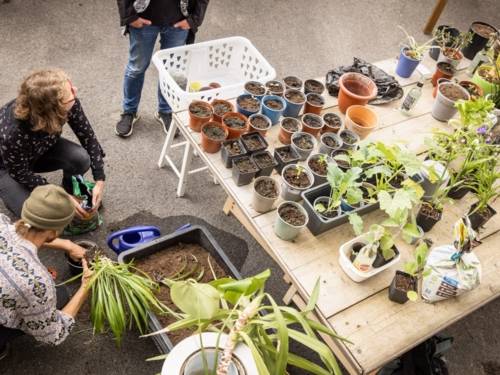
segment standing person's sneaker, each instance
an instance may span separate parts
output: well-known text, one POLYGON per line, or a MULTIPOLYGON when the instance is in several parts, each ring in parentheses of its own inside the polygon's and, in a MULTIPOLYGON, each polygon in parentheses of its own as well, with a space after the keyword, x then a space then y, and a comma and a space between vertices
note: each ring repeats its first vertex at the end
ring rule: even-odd
MULTIPOLYGON (((167 134, 170 128, 170 127, 172 119, 172 115, 171 113, 161 112, 156 112, 155 115, 155 119, 162 124, 163 129, 166 135, 167 134)), ((177 128, 175 136, 176 136, 180 133, 179 132, 177 128)))
POLYGON ((0 349, 0 361, 8 356, 8 355, 10 351, 10 345, 11 344, 7 343, 1 348, 0 349))
POLYGON ((121 113, 121 118, 116 125, 115 129, 115 133, 119 136, 124 137, 129 137, 133 132, 133 127, 135 123, 139 118, 136 113, 123 113, 122 115, 121 113))

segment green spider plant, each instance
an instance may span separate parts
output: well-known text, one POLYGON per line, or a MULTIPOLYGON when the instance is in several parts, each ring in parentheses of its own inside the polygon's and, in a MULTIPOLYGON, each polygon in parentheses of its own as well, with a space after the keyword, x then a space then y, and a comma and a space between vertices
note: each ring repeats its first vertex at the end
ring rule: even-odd
POLYGON ((422 60, 424 54, 432 48, 439 48, 439 46, 433 46, 430 44, 434 41, 434 37, 422 44, 417 43, 414 37, 409 35, 407 31, 401 26, 397 26, 402 30, 406 37, 402 44, 406 50, 406 55, 416 60, 422 60))

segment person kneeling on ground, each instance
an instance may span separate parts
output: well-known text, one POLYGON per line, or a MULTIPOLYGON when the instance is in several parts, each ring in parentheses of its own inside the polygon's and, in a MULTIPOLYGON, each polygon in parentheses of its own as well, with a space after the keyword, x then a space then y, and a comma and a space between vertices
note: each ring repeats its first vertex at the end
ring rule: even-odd
MULTIPOLYGON (((63 169, 62 186, 68 193, 72 194, 72 175, 82 175, 91 167, 96 184, 92 192, 93 196, 92 209, 97 210, 100 205, 104 189, 104 154, 91 126, 76 95, 76 89, 62 70, 41 70, 31 74, 23 81, 17 98, 0 109, 0 196, 5 204, 15 215, 19 217, 23 203, 35 187, 47 184, 47 180, 36 173, 48 172, 63 169), (67 121, 82 146, 61 137, 63 126, 67 121)), ((87 214, 75 197, 70 197, 78 217, 84 218, 87 214)))
POLYGON ((88 295, 87 285, 92 274, 84 258, 85 250, 75 245, 69 255, 73 258, 82 260, 83 274, 80 288, 69 302, 66 287, 56 287, 49 271, 41 264, 37 252, 42 245, 57 248, 67 248, 63 243, 67 240, 56 239, 73 217, 75 212, 69 196, 62 188, 54 185, 47 185, 35 188, 23 205, 21 219, 13 225, 5 215, 0 214, 0 360, 8 354, 9 343, 12 339, 25 333, 33 336, 37 341, 57 345, 64 341, 72 329, 78 312, 88 295))

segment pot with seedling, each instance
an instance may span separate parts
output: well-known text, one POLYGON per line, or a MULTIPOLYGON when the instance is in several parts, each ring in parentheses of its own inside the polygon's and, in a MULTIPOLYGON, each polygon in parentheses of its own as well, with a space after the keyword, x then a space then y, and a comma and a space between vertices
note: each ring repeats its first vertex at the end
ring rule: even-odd
POLYGON ((270 119, 266 116, 262 114, 254 114, 249 117, 249 121, 250 131, 252 132, 256 131, 260 133, 262 136, 266 136, 267 131, 270 129, 272 125, 270 119))
POLYGON ((342 121, 339 115, 331 112, 330 113, 326 113, 323 115, 323 119, 324 125, 321 131, 322 133, 329 132, 334 133, 338 133, 340 130, 342 126, 342 121))
POLYGON ((433 35, 435 40, 431 43, 433 47, 441 47, 439 48, 433 48, 429 49, 429 55, 432 59, 437 60, 439 56, 442 48, 449 46, 451 39, 456 37, 461 33, 457 28, 451 27, 447 25, 439 25, 433 35))
POLYGON ((277 182, 272 177, 266 176, 262 176, 255 179, 253 186, 253 203, 252 205, 254 210, 260 213, 264 213, 269 211, 273 209, 273 206, 279 197, 280 193, 280 188, 277 182))
POLYGON ((292 89, 301 90, 302 88, 303 83, 301 79, 295 76, 288 76, 283 79, 286 89, 292 89))
POLYGON ((291 138, 294 133, 300 130, 301 125, 298 119, 289 117, 283 117, 280 122, 280 130, 278 136, 279 141, 283 144, 287 145, 291 143, 291 138))
POLYGON ((298 117, 300 112, 306 101, 306 96, 300 90, 296 89, 288 89, 285 91, 284 98, 286 103, 286 107, 283 113, 283 117, 294 117, 294 118, 298 117))
POLYGON ((221 157, 224 164, 226 168, 231 168, 233 159, 240 156, 246 155, 247 151, 241 139, 233 139, 231 140, 227 140, 222 143, 221 153, 221 157))
POLYGON ((306 113, 301 116, 302 132, 308 133, 314 136, 315 137, 317 137, 321 130, 323 126, 323 122, 322 118, 318 115, 311 113, 306 113))
POLYGON ((443 30, 437 30, 434 36, 437 43, 440 48, 440 53, 437 61, 440 62, 442 61, 450 63, 454 68, 458 68, 458 66, 463 58, 463 53, 460 51, 471 43, 472 39, 472 33, 468 32, 462 32, 457 35, 453 36, 449 31, 443 30))
POLYGON ((207 102, 195 100, 196 101, 191 102, 188 108, 189 118, 189 126, 193 131, 197 132, 201 132, 201 126, 211 120, 213 113, 213 109, 211 105, 207 102))
POLYGON ((314 136, 306 132, 295 132, 291 138, 291 146, 298 155, 300 160, 303 161, 307 159, 307 158, 315 147, 317 142, 314 136))
POLYGON ((433 105, 431 113, 433 117, 439 121, 448 121, 456 114, 457 110, 454 104, 459 100, 469 100, 470 96, 468 92, 464 88, 459 85, 455 83, 450 82, 448 83, 444 83, 439 85, 437 95, 433 105))
POLYGON ((275 148, 274 153, 274 157, 277 162, 277 166, 275 167, 276 171, 280 174, 285 166, 289 164, 297 163, 299 160, 299 155, 293 150, 291 146, 283 146, 275 148))
POLYGON ((400 54, 396 68, 396 74, 403 78, 409 78, 413 73, 423 58, 423 56, 429 49, 434 48, 440 48, 436 46, 434 47, 431 45, 434 39, 434 38, 431 39, 422 44, 417 43, 414 37, 410 36, 403 27, 399 26, 399 28, 405 33, 406 38, 401 49, 400 54))
POLYGON ((243 94, 237 97, 236 103, 238 112, 248 117, 259 112, 261 108, 261 103, 258 98, 248 94, 243 94))
POLYGON ((333 159, 326 154, 318 153, 312 153, 308 158, 306 162, 307 167, 308 167, 314 176, 314 182, 313 186, 316 186, 326 182, 327 171, 329 163, 334 163, 333 159))
POLYGON ((286 107, 286 103, 284 99, 280 96, 276 95, 266 95, 262 100, 262 114, 268 117, 273 125, 278 123, 286 107))
POLYGON ((345 171, 351 168, 351 158, 348 150, 341 148, 342 149, 337 149, 332 151, 330 154, 331 157, 342 170, 345 171))
POLYGON ((301 192, 307 190, 313 185, 314 181, 314 177, 310 170, 304 167, 297 164, 289 164, 284 167, 281 174, 282 176, 282 190, 281 195, 284 200, 293 201, 299 201, 301 198, 301 192))
POLYGON ((266 86, 263 84, 257 81, 249 81, 245 83, 244 88, 245 93, 249 94, 259 99, 260 100, 263 98, 266 93, 266 86))
POLYGON ((341 149, 343 143, 341 138, 335 133, 323 133, 320 138, 320 141, 319 152, 325 154, 329 155, 335 150, 341 149))

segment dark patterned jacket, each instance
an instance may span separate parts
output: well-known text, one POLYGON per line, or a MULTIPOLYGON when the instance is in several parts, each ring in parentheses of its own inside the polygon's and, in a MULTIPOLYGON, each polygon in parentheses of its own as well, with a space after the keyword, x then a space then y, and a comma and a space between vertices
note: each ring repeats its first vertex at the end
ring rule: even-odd
POLYGON ((19 329, 32 336, 38 341, 55 345, 62 343, 73 328, 75 321, 70 315, 56 309, 57 299, 54 281, 44 265, 40 261, 37 255, 37 250, 34 244, 18 236, 13 226, 5 215, 0 214, 0 325, 8 328, 19 329))
MULTIPOLYGON (((0 169, 5 169, 13 179, 30 189, 34 189, 37 186, 47 184, 47 180, 41 176, 34 174, 33 169, 34 163, 57 142, 62 134, 49 134, 42 131, 32 132, 30 122, 16 119, 13 113, 16 101, 11 101, 0 109, 0 169)), ((90 157, 93 176, 96 181, 105 179, 103 158, 104 154, 92 128, 82 108, 80 101, 77 99, 68 115, 68 123, 71 128, 90 157)))

